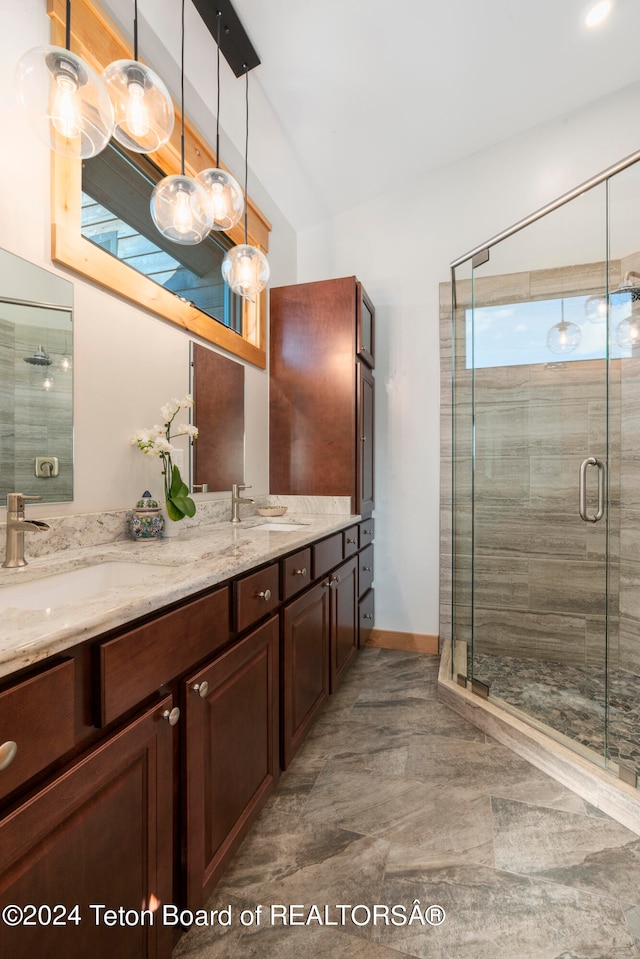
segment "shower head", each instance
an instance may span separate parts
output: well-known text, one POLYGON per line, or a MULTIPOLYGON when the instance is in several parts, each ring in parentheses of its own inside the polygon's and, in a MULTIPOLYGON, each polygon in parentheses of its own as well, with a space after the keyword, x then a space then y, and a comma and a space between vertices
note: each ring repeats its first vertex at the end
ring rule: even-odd
POLYGON ((610 295, 615 295, 621 293, 630 293, 632 301, 635 300, 640 299, 640 274, 634 271, 626 272, 622 281, 616 289, 611 291, 610 295))
POLYGON ((50 366, 53 361, 45 351, 41 345, 39 345, 32 355, 23 358, 26 363, 36 366, 45 367, 50 366))

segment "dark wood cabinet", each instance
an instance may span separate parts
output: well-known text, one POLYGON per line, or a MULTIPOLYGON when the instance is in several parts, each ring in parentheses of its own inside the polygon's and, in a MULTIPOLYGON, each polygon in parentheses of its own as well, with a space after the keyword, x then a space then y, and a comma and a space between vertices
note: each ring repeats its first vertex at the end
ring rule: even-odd
POLYGON ((42 905, 45 912, 59 904, 61 924, 23 926, 2 928, 2 955, 10 959, 104 959, 169 959, 180 930, 150 913, 159 903, 192 909, 202 908, 277 781, 281 765, 286 768, 356 652, 372 549, 372 518, 334 531, 193 596, 75 646, 41 664, 2 679, 0 697, 0 905, 42 905), (143 917, 139 922, 110 924, 91 904, 111 910, 132 910, 143 917))
POLYGON ((283 768, 287 768, 329 694, 330 618, 330 597, 329 580, 325 579, 285 606, 282 615, 282 752, 283 768))
POLYGON ((365 364, 373 364, 374 308, 355 277, 337 279, 276 288, 270 291, 270 490, 271 494, 350 496, 354 513, 369 514, 373 507, 373 377, 367 365, 366 388, 360 382, 365 364), (365 454, 360 450, 366 432, 368 445, 365 454))
POLYGON ((186 902, 190 909, 201 907, 206 901, 248 828, 273 788, 279 775, 279 672, 278 668, 279 618, 274 616, 186 680, 183 685, 184 719, 183 767, 185 790, 184 859, 186 866, 186 902))
POLYGON ((158 903, 172 902, 173 729, 162 715, 172 708, 172 698, 166 697, 26 797, 0 819, 0 908, 14 904, 26 910, 28 905, 43 906, 43 918, 12 928, 4 922, 2 932, 2 955, 8 959, 86 959, 87 955, 95 959, 157 959, 171 955, 171 930, 153 917, 130 926, 122 922, 111 926, 90 906, 101 905, 112 910, 154 910, 158 903))
POLYGON ((356 557, 352 557, 335 571, 329 577, 330 591, 330 691, 335 692, 345 670, 358 647, 358 563, 356 557))

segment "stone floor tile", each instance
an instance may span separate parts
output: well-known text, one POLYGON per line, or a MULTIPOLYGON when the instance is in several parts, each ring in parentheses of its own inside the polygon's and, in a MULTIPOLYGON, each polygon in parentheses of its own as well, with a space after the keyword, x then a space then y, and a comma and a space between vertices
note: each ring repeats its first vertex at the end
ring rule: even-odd
POLYGON ((602 896, 606 896, 640 905, 640 840, 634 833, 612 820, 598 819, 498 798, 493 800, 496 867, 514 872, 546 879, 602 896))
POLYGON ((412 924, 400 929, 378 925, 373 932, 373 940, 423 959, 568 959, 637 959, 637 952, 620 904, 610 900, 603 900, 578 890, 485 867, 462 864, 437 869, 420 864, 420 851, 394 848, 390 852, 381 901, 390 905, 403 904, 409 909, 416 898, 424 908, 436 905, 444 910, 447 918, 438 926, 412 924))

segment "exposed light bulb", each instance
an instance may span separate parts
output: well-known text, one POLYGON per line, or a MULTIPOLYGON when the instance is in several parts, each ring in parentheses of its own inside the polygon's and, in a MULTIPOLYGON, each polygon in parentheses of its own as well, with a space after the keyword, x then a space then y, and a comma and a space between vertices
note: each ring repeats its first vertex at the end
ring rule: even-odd
POLYGON ((51 117, 53 126, 64 138, 71 139, 79 137, 81 132, 81 111, 77 96, 78 90, 77 78, 70 72, 66 70, 60 70, 55 77, 55 93, 51 117))
POLYGON ((139 137, 143 137, 148 134, 150 126, 148 111, 144 99, 144 84, 136 78, 130 78, 128 86, 129 99, 128 97, 126 116, 129 129, 133 135, 139 137))
POLYGON ((204 187, 193 178, 183 175, 172 175, 162 179, 155 187, 151 198, 150 209, 155 225, 162 234, 174 242, 186 245, 192 245, 201 242, 211 230, 211 219, 208 195, 204 187))
POLYGON ((179 190, 176 194, 176 200, 174 220, 174 226, 177 232, 183 236, 189 233, 192 227, 192 214, 190 204, 190 197, 185 190, 179 190))
POLYGON ((241 187, 232 175, 219 168, 210 168, 200 172, 196 177, 196 181, 202 184, 208 195, 210 212, 212 219, 212 229, 219 231, 228 231, 239 222, 244 211, 244 199, 241 187))
POLYGON ((588 12, 585 18, 585 23, 587 27, 592 28, 601 24, 607 17, 610 13, 612 8, 612 4, 611 0, 599 0, 588 12))
POLYGON ((242 244, 234 247, 225 254, 222 265, 222 277, 234 293, 252 301, 267 285, 270 274, 269 264, 264 254, 257 248, 247 244, 242 244))

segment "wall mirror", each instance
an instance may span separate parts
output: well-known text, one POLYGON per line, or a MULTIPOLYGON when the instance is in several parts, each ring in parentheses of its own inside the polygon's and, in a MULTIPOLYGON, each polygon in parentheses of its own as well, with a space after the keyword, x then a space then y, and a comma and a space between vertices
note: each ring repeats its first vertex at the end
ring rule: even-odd
POLYGON ((73 283, 6 251, 0 249, 0 506, 5 506, 8 492, 17 491, 42 497, 43 503, 66 502, 73 500, 73 338, 72 333, 73 283))
POLYGON ((191 391, 194 399, 193 420, 199 431, 198 439, 192 444, 192 487, 195 492, 217 492, 231 490, 231 484, 244 482, 245 446, 245 370, 243 365, 225 356, 192 341, 190 345, 191 373, 191 391))

